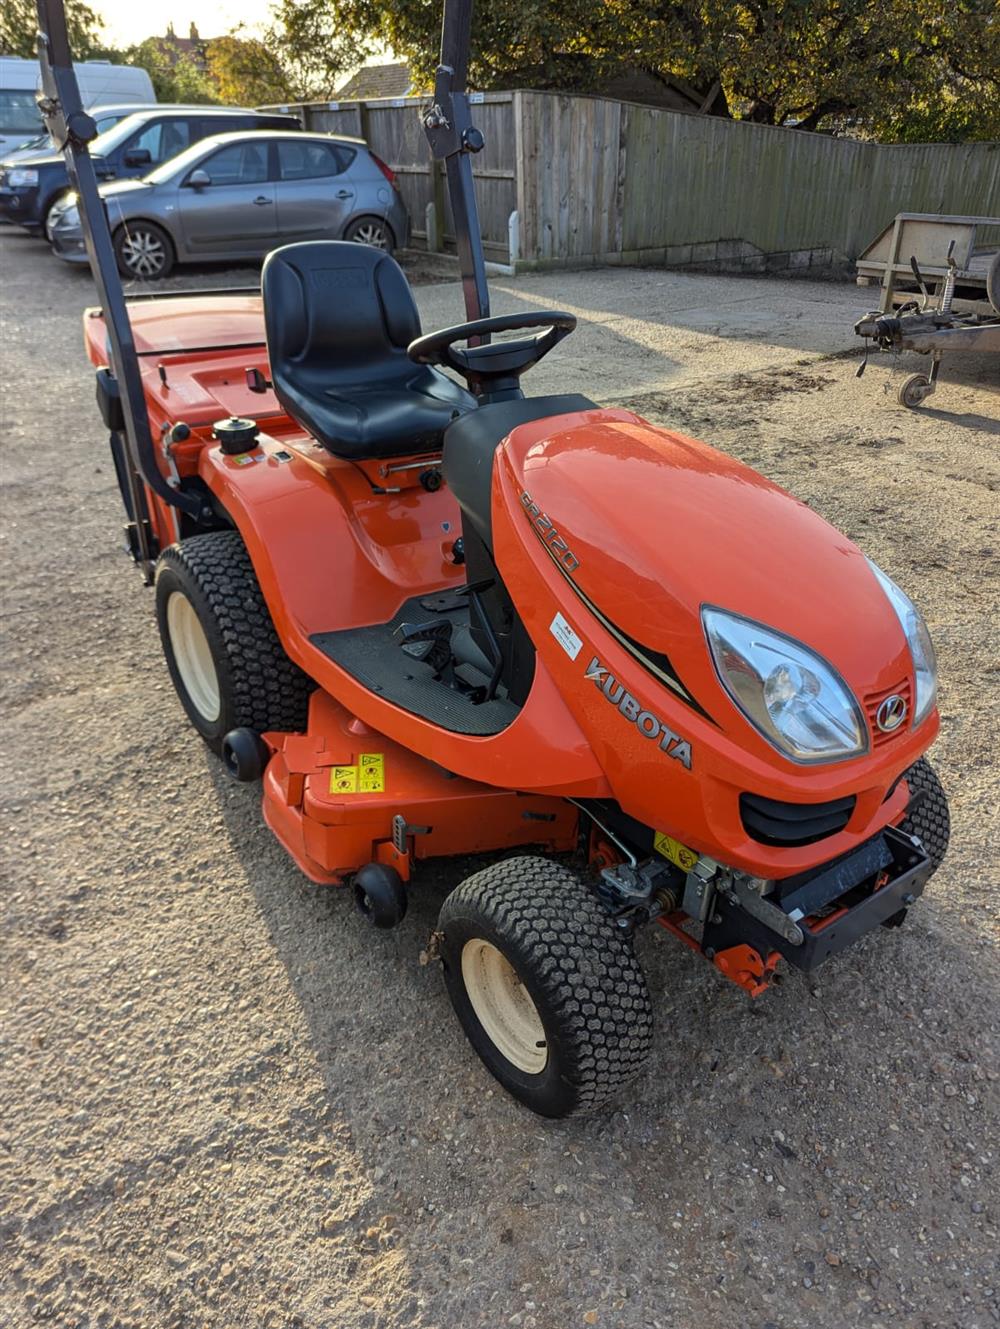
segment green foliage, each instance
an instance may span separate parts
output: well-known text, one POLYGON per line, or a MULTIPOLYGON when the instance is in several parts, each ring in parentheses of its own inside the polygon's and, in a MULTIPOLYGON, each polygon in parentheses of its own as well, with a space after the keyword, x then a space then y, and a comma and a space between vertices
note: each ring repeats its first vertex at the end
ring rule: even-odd
POLYGON ((366 15, 364 29, 356 23, 345 25, 339 0, 275 0, 272 9, 273 26, 266 36, 268 46, 280 56, 288 80, 290 96, 297 101, 330 99, 349 71, 361 63, 376 50, 376 39, 370 29, 371 16, 366 15))
MULTIPOLYGON (((4 0, 0 12, 0 54, 30 59, 36 57, 37 14, 35 0, 4 0)), ((82 0, 65 0, 67 30, 74 59, 82 60, 107 54, 99 47, 98 32, 100 21, 94 11, 82 0)))
POLYGON ((142 67, 149 73, 158 102, 211 103, 219 101, 215 85, 198 63, 179 47, 170 43, 169 38, 152 37, 121 52, 118 57, 121 62, 142 67))
POLYGON ((230 35, 209 42, 207 49, 207 70, 217 95, 223 103, 254 106, 286 102, 291 96, 289 79, 279 58, 263 40, 230 35))
MULTIPOLYGON (((715 113, 770 124, 841 130, 890 139, 997 137, 1000 100, 1000 10, 996 0, 784 0, 564 0, 479 0, 474 18, 470 84, 483 89, 520 86, 594 92, 609 75, 639 68, 680 80, 715 113)), ((277 0, 274 44, 296 71, 301 96, 330 96, 340 74, 380 47, 408 60, 417 83, 430 87, 436 62, 441 10, 437 0, 277 0)))

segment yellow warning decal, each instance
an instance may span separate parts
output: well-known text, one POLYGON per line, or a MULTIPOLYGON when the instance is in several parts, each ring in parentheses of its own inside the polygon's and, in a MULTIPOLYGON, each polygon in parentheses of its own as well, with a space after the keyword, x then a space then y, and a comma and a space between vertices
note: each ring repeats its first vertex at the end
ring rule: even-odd
POLYGON ((655 850, 685 872, 689 872, 697 862, 699 857, 697 853, 666 834, 657 831, 654 836, 654 846, 655 850))
POLYGON ((384 768, 384 754, 360 754, 358 772, 358 791, 362 793, 380 793, 385 791, 384 768))
POLYGON ((358 789, 358 766, 332 766, 330 770, 330 776, 329 789, 330 793, 356 793, 358 789))

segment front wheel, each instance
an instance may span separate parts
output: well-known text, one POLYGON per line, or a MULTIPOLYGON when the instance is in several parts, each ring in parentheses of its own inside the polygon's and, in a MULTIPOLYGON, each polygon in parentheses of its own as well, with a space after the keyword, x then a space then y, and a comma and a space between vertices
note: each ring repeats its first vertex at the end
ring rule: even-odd
POLYGON ((306 726, 309 695, 314 685, 286 655, 280 643, 243 541, 237 531, 218 531, 192 537, 166 549, 158 561, 155 578, 157 619, 168 668, 179 698, 193 726, 214 751, 222 754, 224 737, 233 730, 300 732, 306 726))
POLYGON ((910 375, 898 389, 897 398, 899 404, 911 409, 918 407, 934 390, 934 385, 928 376, 921 373, 910 375))
POLYGON ((950 838, 950 816, 947 797, 934 768, 926 758, 922 757, 904 774, 910 793, 910 803, 898 828, 906 834, 918 836, 931 862, 931 875, 938 870, 945 856, 950 838))
POLYGON ((173 244, 166 232, 154 223, 140 220, 124 223, 114 235, 114 247, 119 270, 123 276, 141 280, 159 280, 165 278, 173 268, 175 259, 173 244))
POLYGON ((468 878, 447 897, 439 914, 440 952, 450 998, 466 1035, 492 1075, 516 1098, 541 1116, 559 1117, 596 1110, 641 1070, 649 1050, 652 1031, 651 999, 629 936, 618 929, 588 886, 568 868, 538 857, 519 857, 497 863, 468 878))
POLYGON ((395 238, 391 229, 385 221, 373 216, 366 216, 356 220, 348 226, 344 234, 344 240, 380 249, 389 254, 393 253, 395 246, 395 238))

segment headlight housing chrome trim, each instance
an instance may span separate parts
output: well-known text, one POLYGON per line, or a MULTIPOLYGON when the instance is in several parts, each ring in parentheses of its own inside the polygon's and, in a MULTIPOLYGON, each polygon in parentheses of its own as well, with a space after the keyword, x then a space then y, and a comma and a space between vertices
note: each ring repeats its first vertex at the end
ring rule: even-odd
POLYGON ((742 716, 785 758, 799 765, 831 764, 865 755, 871 748, 865 713, 851 689, 832 665, 807 646, 780 631, 735 612, 711 605, 702 605, 701 618, 707 644, 720 683, 742 716))
POLYGON ((867 562, 895 613, 905 636, 911 660, 915 682, 911 728, 916 728, 933 709, 937 694, 937 668, 936 653, 924 617, 906 594, 872 559, 866 558, 867 562))

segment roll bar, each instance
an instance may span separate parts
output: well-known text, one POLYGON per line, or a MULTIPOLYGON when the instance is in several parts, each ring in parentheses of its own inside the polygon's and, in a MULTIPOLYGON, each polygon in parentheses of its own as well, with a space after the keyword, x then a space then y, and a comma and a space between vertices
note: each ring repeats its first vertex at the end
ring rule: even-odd
MULTIPOLYGON (((466 87, 471 38, 472 0, 445 0, 442 24, 440 61, 436 71, 434 101, 423 117, 424 129, 435 160, 445 160, 449 193, 455 226, 463 293, 468 321, 480 320, 490 315, 489 295, 470 155, 482 151, 485 141, 483 135, 471 122, 466 87)), ((486 335, 475 342, 489 340, 486 335)))
POLYGON ((76 191, 90 267, 97 288, 110 343, 110 361, 118 384, 125 427, 125 442, 128 459, 128 483, 136 529, 137 559, 148 581, 151 577, 153 554, 140 479, 165 502, 178 508, 199 522, 210 516, 201 497, 169 485, 157 465, 144 397, 139 363, 113 246, 109 223, 87 145, 97 136, 96 124, 83 108, 69 46, 63 0, 37 0, 38 46, 42 88, 37 101, 48 132, 65 157, 70 179, 76 191))

